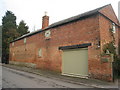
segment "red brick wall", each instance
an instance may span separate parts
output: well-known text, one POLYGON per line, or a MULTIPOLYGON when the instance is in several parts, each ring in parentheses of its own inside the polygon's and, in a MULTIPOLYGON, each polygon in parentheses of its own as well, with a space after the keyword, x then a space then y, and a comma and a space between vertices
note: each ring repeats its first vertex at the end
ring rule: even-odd
MULTIPOLYGON (((49 49, 51 53, 48 52, 47 54, 49 59, 51 58, 52 62, 51 65, 53 68, 51 69, 55 69, 58 67, 56 66, 57 64, 58 61, 58 65, 61 66, 61 57, 58 56, 61 56, 62 51, 59 51, 58 48, 60 46, 64 46, 73 45, 87 43, 93 43, 93 46, 95 42, 96 44, 97 40, 95 39, 99 38, 98 21, 97 23, 98 19, 96 15, 96 18, 94 15, 93 17, 83 20, 69 24, 59 27, 53 29, 52 32, 51 40, 49 41, 44 42, 47 43, 47 47, 49 44, 50 49, 49 49), (53 56, 54 54, 54 57, 49 57, 52 56, 53 56), (55 60, 56 62, 54 62, 55 60), (57 61, 56 60, 57 58, 57 61)), ((96 47, 92 48, 94 47, 89 47, 89 54, 91 54, 90 57, 94 57, 94 54, 97 54, 95 53, 99 51, 94 48, 96 47)), ((89 62, 91 62, 90 60, 89 62)))
POLYGON ((101 46, 101 52, 103 48, 102 46, 107 43, 111 42, 113 39, 112 35, 111 34, 110 29, 112 26, 112 22, 111 22, 107 19, 101 15, 99 17, 99 24, 100 32, 101 46))
POLYGON ((119 24, 118 21, 117 16, 116 16, 114 11, 111 5, 109 5, 103 8, 99 11, 101 13, 105 16, 107 17, 117 24, 119 24))
POLYGON ((43 67, 38 63, 44 63, 46 65, 45 63, 49 63, 49 65, 51 66, 48 68, 53 69, 61 70, 61 55, 62 51, 59 51, 58 48, 60 46, 74 45, 78 44, 87 43, 92 43, 93 46, 89 47, 89 52, 94 51, 93 54, 91 53, 90 57, 94 57, 94 52, 95 54, 98 50, 95 49, 95 46, 93 49, 94 44, 96 44, 98 39, 99 39, 98 20, 98 15, 97 17, 96 15, 89 18, 75 22, 71 23, 58 27, 51 29, 51 38, 50 40, 46 40, 45 41, 44 32, 36 34, 30 37, 27 37, 27 42, 26 46, 23 42, 23 39, 16 41, 15 44, 14 49, 12 46, 11 50, 12 49, 11 53, 12 52, 14 51, 16 54, 19 53, 20 49, 23 53, 21 54, 28 55, 27 57, 23 56, 24 55, 19 55, 19 58, 16 57, 15 60, 20 61, 24 61, 28 62, 30 61, 36 63, 36 61, 38 65, 36 66, 41 67, 43 67), (43 55, 42 57, 38 57, 38 48, 42 48, 43 50, 43 55), (32 59, 31 60, 28 56, 30 55, 32 59), (34 57, 33 53, 36 54, 34 57), (53 67, 57 67, 55 68, 53 68, 53 67), (48 61, 50 62, 45 62, 48 61), (25 49, 26 47, 26 51, 25 49))
MULTIPOLYGON (((109 29, 112 25, 112 23, 113 21, 116 25, 116 34, 114 34, 115 38, 115 42, 117 50, 117 53, 119 49, 118 45, 119 47, 119 32, 118 28, 119 22, 116 15, 115 14, 115 13, 111 5, 109 5, 103 8, 99 11, 101 13, 112 21, 111 23, 109 20, 109 29)), ((108 35, 110 35, 109 33, 108 35)), ((109 39, 108 38, 108 40, 109 40, 109 39)))
POLYGON ((46 15, 42 17, 42 29, 44 29, 49 26, 49 16, 46 16, 46 15))
POLYGON ((46 40, 44 34, 45 33, 44 31, 40 33, 27 37, 27 43, 25 44, 23 43, 23 39, 19 40, 15 42, 15 46, 13 48, 10 44, 11 49, 11 53, 15 52, 15 56, 12 56, 12 54, 10 54, 11 60, 13 60, 21 62, 31 62, 36 64, 37 66, 37 68, 47 69, 56 71, 60 72, 63 70, 61 69, 62 63, 62 50, 57 49, 61 46, 64 46, 80 44, 86 43, 90 43, 93 45, 88 47, 88 61, 89 73, 91 77, 102 79, 103 75, 106 79, 108 76, 106 77, 104 76, 108 75, 111 75, 111 65, 107 63, 103 64, 100 59, 101 49, 97 47, 98 45, 98 43, 101 39, 101 46, 104 42, 104 40, 108 41, 111 40, 107 31, 103 31, 106 30, 107 30, 109 25, 108 21, 103 19, 103 17, 98 15, 94 15, 90 17, 85 19, 74 22, 64 25, 54 28, 50 29, 51 31, 51 36, 50 40, 46 40), (39 57, 38 55, 38 51, 40 47, 42 50, 42 57, 39 57), (102 21, 103 20, 105 21, 102 21), (105 38, 107 39, 104 39, 105 38))
MULTIPOLYGON (((101 15, 99 17, 99 21, 100 33, 101 47, 101 54, 102 52, 103 47, 106 43, 110 43, 109 42, 113 41, 113 37, 115 38, 115 45, 117 50, 115 51, 118 52, 118 48, 119 38, 119 32, 117 24, 116 27, 116 33, 113 34, 113 36, 112 35, 110 31, 110 30, 112 26, 112 23, 114 22, 112 22, 108 19, 104 17, 101 15)), ((103 75, 105 76, 102 76, 104 80, 107 76, 108 77, 112 76, 112 63, 111 62, 109 63, 102 63, 101 66, 101 71, 103 72, 99 72, 103 75)), ((111 79, 112 81, 112 78, 111 79)))

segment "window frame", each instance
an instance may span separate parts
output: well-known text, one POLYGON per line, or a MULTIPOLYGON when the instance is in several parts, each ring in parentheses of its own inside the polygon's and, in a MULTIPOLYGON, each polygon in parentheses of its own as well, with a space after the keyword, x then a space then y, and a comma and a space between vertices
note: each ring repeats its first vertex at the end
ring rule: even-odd
POLYGON ((112 31, 115 35, 116 31, 116 27, 115 23, 112 23, 112 31))

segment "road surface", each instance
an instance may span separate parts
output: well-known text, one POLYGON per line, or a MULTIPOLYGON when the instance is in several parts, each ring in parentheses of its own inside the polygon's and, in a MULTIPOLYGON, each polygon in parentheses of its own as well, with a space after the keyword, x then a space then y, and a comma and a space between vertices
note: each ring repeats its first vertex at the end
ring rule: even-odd
POLYGON ((2 88, 93 88, 91 87, 90 87, 82 85, 78 85, 66 82, 60 81, 62 80, 57 80, 49 78, 42 76, 37 75, 25 72, 12 69, 4 67, 2 69, 2 88))

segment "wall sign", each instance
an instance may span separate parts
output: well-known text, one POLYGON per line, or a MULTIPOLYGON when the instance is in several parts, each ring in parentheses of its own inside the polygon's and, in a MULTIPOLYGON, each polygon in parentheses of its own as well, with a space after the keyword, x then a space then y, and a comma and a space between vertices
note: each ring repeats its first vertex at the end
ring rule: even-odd
POLYGON ((50 38, 51 34, 51 32, 52 31, 49 30, 45 31, 45 36, 46 38, 50 38))

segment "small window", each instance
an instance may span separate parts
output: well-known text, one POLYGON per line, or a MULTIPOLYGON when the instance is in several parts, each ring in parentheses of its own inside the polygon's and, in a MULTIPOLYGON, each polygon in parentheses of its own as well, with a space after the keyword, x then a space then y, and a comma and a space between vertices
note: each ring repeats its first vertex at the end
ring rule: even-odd
POLYGON ((100 47, 101 43, 102 42, 98 41, 98 47, 100 47))
POLYGON ((41 47, 38 51, 38 56, 41 57, 42 57, 42 51, 41 47))
POLYGON ((24 44, 26 44, 26 38, 24 38, 24 44))
POLYGON ((112 32, 115 33, 116 32, 115 23, 112 23, 112 32))
POLYGON ((12 42, 12 46, 14 46, 14 42, 12 42))

